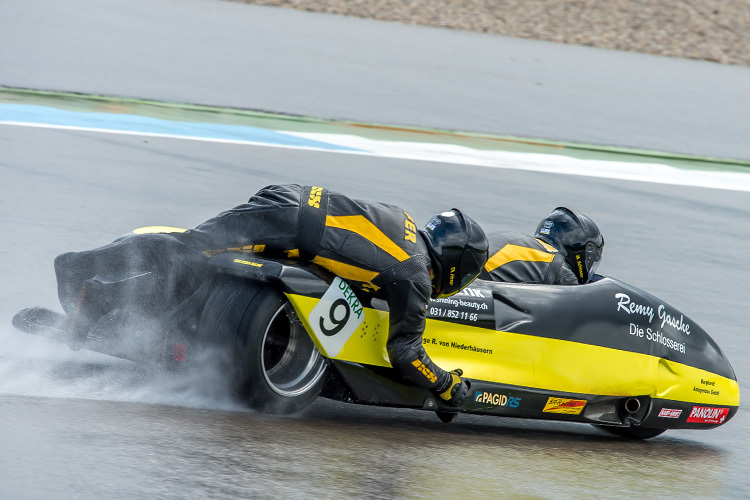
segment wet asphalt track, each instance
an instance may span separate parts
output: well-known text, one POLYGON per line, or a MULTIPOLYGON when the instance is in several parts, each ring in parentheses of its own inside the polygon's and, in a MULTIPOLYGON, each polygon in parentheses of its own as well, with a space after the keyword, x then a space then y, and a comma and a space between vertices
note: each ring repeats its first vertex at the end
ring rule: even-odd
POLYGON ((463 416, 448 427, 426 412, 363 408, 319 400, 302 418, 274 418, 236 410, 209 375, 180 380, 141 372, 135 367, 62 347, 11 331, 10 316, 19 308, 33 304, 56 305, 51 261, 58 252, 101 245, 136 226, 153 223, 193 225, 270 182, 326 180, 326 184, 356 196, 398 202, 412 209, 415 219, 424 220, 451 200, 491 228, 531 228, 551 207, 549 199, 577 205, 595 217, 608 239, 603 271, 639 285, 687 312, 726 349, 746 392, 750 363, 745 324, 746 272, 733 264, 743 256, 736 229, 748 216, 748 194, 592 179, 319 153, 35 129, 2 127, 3 156, 3 233, 13 235, 13 245, 3 245, 2 336, 0 379, 0 410, 4 424, 0 437, 0 498, 86 498, 185 498, 185 494, 211 498, 364 498, 434 498, 432 494, 469 498, 599 498, 603 488, 608 498, 648 497, 655 488, 667 498, 731 498, 733 491, 750 492, 745 470, 748 423, 744 407, 728 425, 710 432, 679 431, 639 444, 610 438, 585 425, 543 423, 463 416), (376 175, 390 181, 364 184, 361 177, 376 175), (423 187, 428 179, 434 192, 423 187))
MULTIPOLYGON (((750 427, 746 403, 726 426, 709 432, 675 431, 645 443, 612 439, 587 426, 464 416, 446 427, 430 413, 349 406, 320 400, 302 417, 274 418, 235 409, 209 373, 181 380, 143 372, 127 363, 77 351, 14 332, 9 319, 17 309, 33 304, 57 306, 51 259, 61 252, 98 246, 135 227, 156 223, 191 226, 244 199, 271 181, 322 184, 356 196, 400 204, 421 222, 449 205, 461 207, 490 229, 508 228, 529 231, 555 204, 570 204, 592 215, 605 233, 607 248, 601 271, 642 287, 687 313, 720 343, 735 368, 743 395, 747 394, 750 369, 747 305, 750 277, 744 258, 750 195, 744 193, 311 152, 0 126, 0 230, 3 234, 0 261, 0 498, 430 498, 737 498, 750 497, 750 479, 746 474, 750 427)), ((98 82, 84 67, 72 74, 56 73, 69 81, 64 90, 92 90, 98 82)), ((21 67, 29 85, 44 89, 52 74, 28 61, 21 67)), ((186 89, 171 82, 155 94, 145 85, 142 97, 181 98, 186 89)), ((191 8, 209 8, 213 3, 192 1, 191 8)), ((360 119, 376 119, 364 110, 360 119)))

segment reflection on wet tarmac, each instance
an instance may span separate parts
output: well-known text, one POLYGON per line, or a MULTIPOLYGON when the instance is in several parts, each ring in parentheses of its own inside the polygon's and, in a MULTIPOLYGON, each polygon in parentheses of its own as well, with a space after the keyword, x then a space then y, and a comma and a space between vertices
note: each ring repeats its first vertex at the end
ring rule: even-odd
POLYGON ((466 498, 650 498, 656 493, 663 498, 712 498, 721 494, 724 452, 705 445, 666 438, 643 443, 608 437, 584 425, 534 423, 489 417, 462 416, 453 424, 445 425, 428 412, 359 407, 319 399, 304 416, 280 418, 248 412, 117 402, 11 396, 0 396, 0 407, 5 423, 0 444, 0 463, 6 479, 0 486, 0 498, 41 498, 48 495, 60 498, 183 498, 186 491, 194 497, 223 498, 466 498), (40 467, 48 479, 42 483, 33 480, 40 467))

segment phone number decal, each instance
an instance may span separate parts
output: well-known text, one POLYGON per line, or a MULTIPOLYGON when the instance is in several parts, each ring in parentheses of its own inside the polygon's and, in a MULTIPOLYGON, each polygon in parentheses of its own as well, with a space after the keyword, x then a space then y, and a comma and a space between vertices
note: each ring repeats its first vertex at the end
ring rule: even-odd
POLYGON ((468 288, 450 297, 431 300, 426 314, 430 318, 459 323, 478 326, 482 323, 490 323, 494 325, 493 299, 490 290, 483 288, 468 288))

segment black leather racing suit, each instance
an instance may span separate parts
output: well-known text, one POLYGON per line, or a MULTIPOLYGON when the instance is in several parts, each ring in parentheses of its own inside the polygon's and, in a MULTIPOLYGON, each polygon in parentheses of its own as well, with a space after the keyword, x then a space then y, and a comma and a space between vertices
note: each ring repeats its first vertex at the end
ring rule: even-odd
POLYGON ((390 324, 387 348, 391 363, 406 382, 428 389, 443 389, 450 381, 450 375, 432 362, 421 345, 427 307, 431 292, 430 264, 428 250, 411 217, 397 206, 380 203, 354 200, 339 193, 316 187, 293 185, 277 185, 263 188, 246 203, 222 213, 188 232, 188 237, 198 236, 208 248, 219 249, 252 245, 254 250, 312 261, 346 280, 351 286, 388 301, 390 324))
POLYGON ((490 248, 488 260, 479 278, 485 280, 518 283, 554 284, 565 285, 577 285, 578 281, 575 275, 568 266, 563 256, 552 246, 531 236, 520 233, 510 232, 500 232, 488 235, 490 248))
MULTIPOLYGON (((431 292, 430 265, 428 250, 411 217, 398 207, 382 203, 359 201, 319 187, 292 185, 266 186, 243 204, 224 212, 184 233, 133 236, 92 251, 63 254, 55 262, 63 308, 73 317, 74 301, 85 280, 97 275, 123 272, 131 263, 141 268, 151 261, 150 271, 159 276, 168 276, 172 283, 190 283, 193 277, 184 275, 172 262, 160 260, 159 255, 173 254, 180 260, 194 263, 202 251, 237 249, 312 261, 346 280, 351 286, 388 301, 390 321, 387 348, 391 364, 407 383, 441 392, 451 383, 451 376, 432 362, 421 344, 427 307, 431 292)), ((151 302, 163 303, 164 297, 148 297, 151 302)))

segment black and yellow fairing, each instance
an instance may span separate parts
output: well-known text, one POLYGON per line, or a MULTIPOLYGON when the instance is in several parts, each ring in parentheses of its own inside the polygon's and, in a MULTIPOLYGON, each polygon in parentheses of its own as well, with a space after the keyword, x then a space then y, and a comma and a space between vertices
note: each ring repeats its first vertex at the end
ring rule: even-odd
MULTIPOLYGON (((661 428, 708 428, 724 423, 736 413, 739 405, 739 388, 733 370, 721 350, 703 329, 669 305, 634 287, 609 277, 583 286, 524 285, 478 281, 456 296, 430 302, 423 343, 431 358, 445 369, 461 368, 472 384, 470 396, 458 411, 530 418, 540 418, 661 428)), ((249 278, 278 281, 320 352, 331 359, 348 391, 336 393, 343 399, 363 403, 451 410, 424 390, 400 385, 393 380, 386 350, 388 315, 383 304, 360 295, 364 320, 336 353, 326 352, 325 343, 308 319, 333 277, 309 265, 291 266, 270 260, 238 258, 230 253, 216 257, 213 264, 235 273, 244 272, 249 278)))

